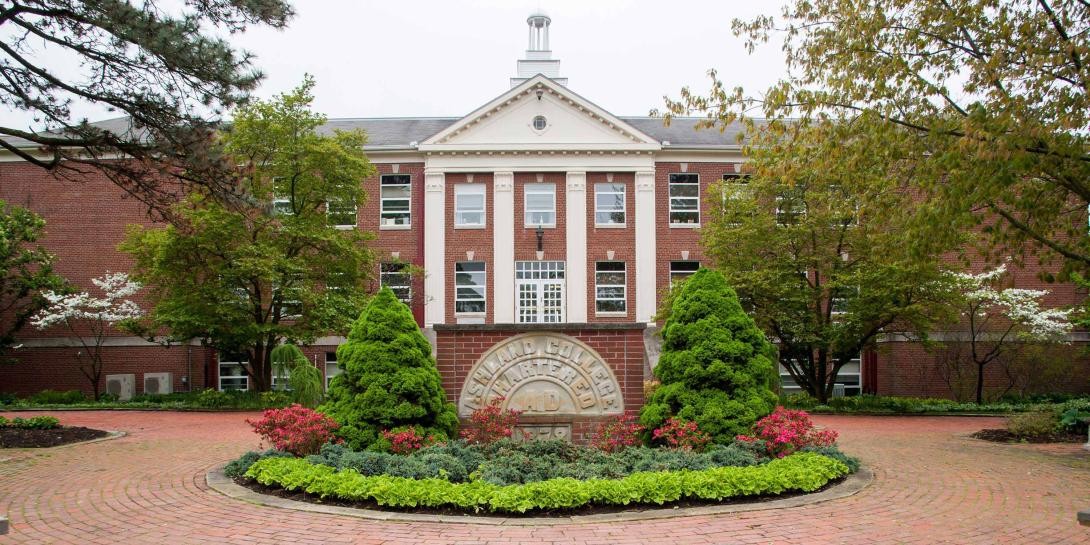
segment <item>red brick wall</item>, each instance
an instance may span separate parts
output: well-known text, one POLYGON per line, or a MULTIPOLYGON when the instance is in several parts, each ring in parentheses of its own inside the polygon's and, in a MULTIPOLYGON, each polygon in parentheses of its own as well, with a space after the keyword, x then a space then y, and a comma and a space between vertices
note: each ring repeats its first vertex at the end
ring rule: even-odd
MULTIPOLYGON (((379 174, 363 181, 363 187, 367 197, 366 202, 360 207, 357 216, 358 228, 374 233, 377 237, 368 244, 374 249, 377 262, 391 261, 391 252, 399 252, 399 260, 422 268, 424 264, 420 237, 423 232, 424 163, 405 163, 397 164, 399 174, 407 174, 411 176, 411 210, 410 229, 380 229, 380 175, 385 174, 394 174, 394 164, 375 164, 379 174)), ((424 303, 423 291, 423 277, 419 275, 412 280, 412 310, 418 324, 422 324, 424 303)), ((373 272, 376 290, 379 285, 379 263, 373 272)))
MULTIPOLYGON (((637 412, 643 404, 644 359, 643 328, 634 324, 631 329, 569 329, 549 330, 534 327, 532 331, 547 331, 563 334, 584 342, 598 353, 613 372, 621 388, 625 412, 637 412)), ((493 328, 483 331, 468 327, 463 328, 438 326, 437 331, 437 363, 449 401, 456 404, 466 378, 474 365, 488 349, 514 335, 529 331, 527 327, 493 328)), ((527 416, 519 420, 523 424, 546 423, 572 423, 573 441, 586 443, 602 417, 558 418, 543 416, 527 416)))
MULTIPOLYGON (((100 392, 105 392, 105 375, 135 373, 135 395, 144 393, 143 385, 144 373, 173 372, 173 387, 176 392, 216 387, 214 370, 206 375, 208 357, 211 351, 200 346, 174 346, 167 348, 152 346, 138 347, 103 347, 104 366, 100 386, 100 392), (189 376, 189 384, 184 384, 182 378, 189 376)), ((90 396, 93 391, 89 381, 80 373, 76 357, 77 347, 59 347, 55 348, 29 348, 17 352, 18 363, 0 365, 0 391, 26 396, 46 389, 59 390, 79 390, 90 396)))
MULTIPOLYGON (((519 261, 536 261, 537 238, 536 233, 536 226, 525 226, 525 204, 524 189, 526 184, 537 183, 537 173, 514 173, 514 247, 515 259, 519 261)), ((541 174, 543 183, 552 183, 556 190, 556 224, 555 228, 543 227, 544 235, 543 239, 544 261, 566 261, 566 173, 549 172, 541 174)))
POLYGON ((607 173, 592 172, 587 174, 586 192, 587 196, 587 314, 589 322, 631 322, 635 320, 635 248, 634 173, 613 173, 613 184, 624 184, 626 193, 625 197, 626 223, 624 228, 596 227, 595 220, 595 183, 607 183, 607 173), (607 253, 610 249, 614 251, 613 261, 624 261, 626 268, 626 314, 622 316, 597 315, 595 301, 595 264, 599 261, 610 261, 607 253))
POLYGON ((485 188, 485 228, 454 228, 455 206, 454 196, 456 185, 468 183, 467 174, 446 174, 445 179, 445 223, 446 227, 445 242, 446 248, 445 257, 447 302, 445 312, 447 323, 455 323, 455 284, 456 262, 468 261, 466 251, 475 252, 472 261, 485 261, 486 279, 486 323, 492 323, 495 300, 495 264, 493 256, 494 222, 493 173, 482 173, 473 175, 473 184, 482 184, 485 188))

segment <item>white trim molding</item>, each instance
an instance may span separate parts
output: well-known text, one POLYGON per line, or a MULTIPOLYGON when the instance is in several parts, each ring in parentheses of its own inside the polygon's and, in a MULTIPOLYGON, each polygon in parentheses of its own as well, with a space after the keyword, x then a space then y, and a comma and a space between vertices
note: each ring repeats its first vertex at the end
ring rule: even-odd
POLYGON ((510 171, 496 171, 493 176, 493 261, 494 295, 492 299, 493 309, 493 322, 498 323, 515 323, 515 258, 514 245, 515 217, 514 194, 514 173, 510 171))
POLYGON ((424 260, 425 278, 424 282, 425 314, 424 321, 426 326, 445 323, 446 311, 445 236, 446 223, 445 206, 445 175, 442 171, 425 170, 424 212, 422 220, 424 224, 424 260))
POLYGON ((567 271, 566 275, 567 289, 567 318, 569 322, 582 323, 587 321, 587 214, 586 171, 573 171, 566 174, 566 227, 567 271))
POLYGON ((656 221, 655 198, 655 170, 642 170, 635 173, 635 200, 634 207, 635 241, 635 287, 636 313, 635 318, 637 322, 651 323, 656 310, 656 221))

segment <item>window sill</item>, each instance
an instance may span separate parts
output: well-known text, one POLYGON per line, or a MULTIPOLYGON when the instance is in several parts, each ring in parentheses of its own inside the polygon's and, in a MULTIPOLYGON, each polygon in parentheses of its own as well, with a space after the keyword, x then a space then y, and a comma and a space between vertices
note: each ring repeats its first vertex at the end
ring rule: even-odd
POLYGON ((488 227, 485 225, 459 225, 455 224, 453 228, 459 230, 463 229, 470 230, 478 230, 485 229, 488 227))
POLYGON ((627 228, 627 224, 595 224, 594 227, 598 229, 623 229, 627 228))
POLYGON ((348 230, 353 230, 357 228, 357 225, 333 225, 334 229, 339 230, 347 231, 348 230))
POLYGON ((413 227, 410 225, 380 225, 378 230, 409 230, 413 227))
POLYGON ((599 312, 595 311, 595 317, 627 317, 629 313, 625 312, 599 312))
POLYGON ((700 228, 701 224, 697 223, 693 224, 686 224, 670 223, 669 228, 689 229, 693 229, 700 228))
POLYGON ((531 225, 525 225, 524 228, 527 229, 537 229, 539 226, 543 229, 555 229, 557 225, 553 224, 535 224, 531 225))

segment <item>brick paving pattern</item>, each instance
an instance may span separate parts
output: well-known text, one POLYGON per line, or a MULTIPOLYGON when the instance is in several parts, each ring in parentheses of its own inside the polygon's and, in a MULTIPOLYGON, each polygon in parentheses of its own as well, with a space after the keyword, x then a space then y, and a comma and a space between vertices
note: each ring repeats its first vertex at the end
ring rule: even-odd
POLYGON ((843 449, 861 457, 875 472, 875 482, 856 496, 798 508, 636 522, 586 524, 544 527, 503 527, 460 524, 379 522, 255 506, 226 498, 208 489, 203 478, 207 469, 258 445, 244 421, 250 413, 59 412, 62 423, 128 432, 122 439, 42 451, 0 450, 0 514, 11 518, 11 535, 0 536, 0 544, 146 544, 263 543, 440 544, 547 543, 627 544, 646 543, 753 544, 805 543, 977 544, 1090 544, 1090 528, 1078 526, 1075 513, 1090 506, 1090 455, 1078 445, 995 445, 967 439, 963 435, 984 427, 1000 427, 1001 418, 877 417, 817 417, 817 422, 841 431, 843 449))

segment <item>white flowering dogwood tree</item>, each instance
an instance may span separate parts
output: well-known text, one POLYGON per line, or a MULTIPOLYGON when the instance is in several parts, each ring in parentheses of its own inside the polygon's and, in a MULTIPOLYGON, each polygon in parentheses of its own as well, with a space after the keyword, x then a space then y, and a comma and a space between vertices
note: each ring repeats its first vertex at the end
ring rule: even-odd
POLYGON ((141 318, 144 314, 140 306, 129 298, 141 289, 141 284, 130 279, 126 273, 108 273, 99 278, 92 279, 92 283, 104 294, 98 298, 85 291, 68 294, 49 291, 42 294, 48 305, 37 314, 32 323, 37 329, 45 329, 56 326, 66 327, 79 341, 82 347, 77 353, 77 359, 81 373, 90 381, 96 401, 100 396, 99 386, 103 369, 102 346, 112 327, 141 318))
POLYGON ((976 275, 964 273, 955 275, 955 281, 961 292, 961 318, 967 328, 968 359, 974 364, 976 373, 975 393, 976 403, 982 403, 983 396, 985 368, 990 364, 1013 353, 1028 343, 1066 343, 1072 327, 1069 317, 1070 310, 1042 307, 1042 300, 1050 291, 1013 288, 999 289, 1007 272, 1006 264, 976 275))

